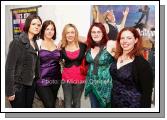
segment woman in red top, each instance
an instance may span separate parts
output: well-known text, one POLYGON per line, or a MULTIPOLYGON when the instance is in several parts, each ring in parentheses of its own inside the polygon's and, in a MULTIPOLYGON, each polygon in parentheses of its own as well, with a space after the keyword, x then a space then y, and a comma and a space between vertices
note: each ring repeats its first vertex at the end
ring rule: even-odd
POLYGON ((62 85, 64 94, 65 106, 67 108, 72 108, 70 107, 79 108, 80 106, 80 101, 82 93, 84 88, 85 78, 86 76, 81 74, 80 68, 82 60, 85 54, 86 49, 86 45, 82 43, 79 42, 78 30, 77 29, 73 24, 68 24, 64 27, 62 35, 62 42, 61 40, 62 46, 62 58, 64 61, 64 67, 62 73, 62 77, 63 83, 62 85))

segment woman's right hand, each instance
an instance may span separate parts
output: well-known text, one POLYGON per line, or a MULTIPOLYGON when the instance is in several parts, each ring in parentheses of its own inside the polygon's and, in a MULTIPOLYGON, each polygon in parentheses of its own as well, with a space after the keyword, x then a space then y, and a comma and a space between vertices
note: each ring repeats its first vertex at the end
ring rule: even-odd
POLYGON ((13 101, 15 99, 15 95, 11 95, 13 96, 8 96, 8 100, 11 101, 13 101))

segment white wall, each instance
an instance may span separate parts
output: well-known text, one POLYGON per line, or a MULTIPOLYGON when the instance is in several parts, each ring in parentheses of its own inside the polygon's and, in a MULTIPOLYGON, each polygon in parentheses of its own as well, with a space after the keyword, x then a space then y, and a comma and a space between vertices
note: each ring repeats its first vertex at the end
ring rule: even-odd
POLYGON ((90 5, 60 5, 54 6, 56 5, 50 6, 52 5, 46 5, 48 6, 43 6, 40 8, 39 9, 39 15, 41 16, 42 20, 50 19, 54 21, 56 25, 57 31, 57 40, 58 42, 61 38, 62 31, 64 26, 69 23, 75 24, 78 29, 80 35, 86 37, 87 35, 88 30, 90 25, 90 5))
MULTIPOLYGON (((42 21, 48 20, 49 19, 54 21, 57 29, 57 40, 58 42, 61 38, 62 31, 64 26, 69 23, 75 24, 78 29, 80 37, 81 36, 82 36, 86 37, 90 24, 90 5, 42 5, 42 7, 39 7, 38 12, 39 16, 41 17, 42 21)), ((7 55, 9 43, 13 39, 12 28, 12 14, 10 10, 11 9, 18 8, 31 7, 33 6, 13 5, 7 5, 5 8, 5 55, 7 55)))

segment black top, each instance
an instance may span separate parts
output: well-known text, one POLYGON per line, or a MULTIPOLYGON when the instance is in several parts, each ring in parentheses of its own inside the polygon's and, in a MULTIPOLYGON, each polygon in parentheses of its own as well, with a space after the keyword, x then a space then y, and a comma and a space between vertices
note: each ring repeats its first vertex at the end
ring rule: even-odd
POLYGON ((153 84, 153 75, 151 67, 148 62, 144 58, 140 56, 136 56, 133 62, 130 63, 118 69, 116 67, 116 62, 115 64, 113 63, 110 67, 110 74, 112 75, 113 79, 113 88, 112 92, 113 98, 111 102, 113 101, 113 107, 135 107, 144 108, 151 107, 151 100, 153 84))
POLYGON ((113 109, 114 108, 140 108, 141 104, 140 105, 141 94, 140 90, 136 87, 136 83, 133 76, 132 72, 132 68, 133 62, 131 62, 123 66, 118 69, 117 68, 117 62, 113 62, 110 67, 110 74, 112 75, 113 85, 112 92, 112 96, 113 96, 111 101, 113 109))
POLYGON ((136 56, 134 61, 133 68, 134 79, 135 79, 139 89, 140 90, 142 94, 141 99, 141 107, 143 108, 147 107, 151 107, 151 100, 153 85, 154 80, 153 79, 153 74, 152 69, 148 61, 146 61, 143 57, 139 56, 136 56))
POLYGON ((118 28, 108 23, 107 22, 109 29, 109 33, 108 34, 109 40, 114 40, 114 42, 117 38, 118 30, 118 28))
POLYGON ((87 46, 85 44, 81 43, 79 43, 80 52, 77 58, 75 59, 70 59, 67 55, 64 47, 62 50, 62 59, 66 60, 65 61, 64 67, 68 68, 72 66, 72 65, 76 65, 77 66, 81 65, 81 62, 83 58, 85 55, 86 50, 87 46))

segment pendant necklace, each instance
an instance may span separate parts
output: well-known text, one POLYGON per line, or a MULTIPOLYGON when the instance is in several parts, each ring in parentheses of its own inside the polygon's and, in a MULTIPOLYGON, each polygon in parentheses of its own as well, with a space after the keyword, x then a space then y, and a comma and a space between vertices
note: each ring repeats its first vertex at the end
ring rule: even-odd
POLYGON ((124 61, 122 56, 121 55, 120 63, 123 63, 124 61))
POLYGON ((121 58, 120 63, 123 63, 123 59, 122 60, 121 58))

